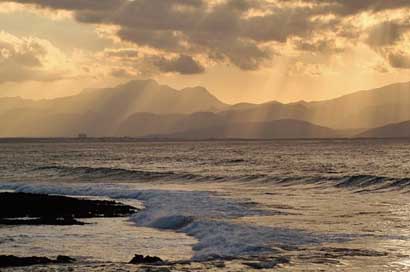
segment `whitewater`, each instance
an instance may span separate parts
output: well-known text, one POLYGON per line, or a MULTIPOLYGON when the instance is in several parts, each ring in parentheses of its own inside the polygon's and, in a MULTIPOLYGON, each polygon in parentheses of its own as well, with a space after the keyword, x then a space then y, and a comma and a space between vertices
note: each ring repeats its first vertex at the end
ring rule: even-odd
POLYGON ((55 256, 61 254, 75 257, 81 261, 68 267, 40 267, 22 271, 54 271, 58 269, 72 269, 76 271, 135 271, 135 267, 126 264, 134 254, 155 255, 171 262, 170 271, 249 271, 255 268, 248 263, 263 266, 280 257, 289 261, 267 269, 282 271, 410 271, 410 233, 408 223, 410 212, 408 197, 410 186, 410 140, 338 140, 154 142, 96 139, 82 141, 66 140, 36 140, 0 141, 0 191, 10 191, 53 194, 100 199, 114 199, 137 207, 141 210, 127 219, 89 219, 90 225, 71 227, 0 227, 0 254, 55 256))

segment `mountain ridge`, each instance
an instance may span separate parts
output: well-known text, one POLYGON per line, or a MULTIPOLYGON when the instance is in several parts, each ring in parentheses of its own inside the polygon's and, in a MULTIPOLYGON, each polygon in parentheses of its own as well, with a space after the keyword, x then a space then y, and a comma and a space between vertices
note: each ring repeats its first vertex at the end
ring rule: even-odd
POLYGON ((380 127, 371 129, 357 135, 358 138, 410 138, 410 120, 407 121, 398 123, 390 124, 380 127))
POLYGON ((313 138, 317 139, 322 138, 336 138, 341 136, 341 134, 334 130, 312 124, 308 122, 297 120, 287 119, 275 120, 277 121, 265 122, 241 123, 226 123, 209 127, 184 131, 178 133, 161 135, 156 135, 153 137, 184 139, 231 139, 235 138, 244 139, 282 139, 286 138, 291 139, 304 139, 313 138))
MULTIPOLYGON (((67 136, 74 136, 80 133, 85 133, 91 136, 120 136, 140 137, 147 135, 169 135, 181 133, 191 134, 198 130, 210 134, 205 129, 213 127, 215 131, 219 125, 220 130, 229 127, 236 127, 238 123, 243 124, 244 128, 269 131, 273 123, 282 120, 296 120, 309 123, 313 130, 325 127, 332 136, 337 129, 340 136, 347 137, 356 136, 362 131, 394 123, 410 120, 410 82, 393 84, 372 90, 361 91, 329 100, 308 102, 302 101, 287 104, 274 101, 259 104, 241 103, 230 105, 222 102, 205 88, 198 86, 177 90, 152 80, 133 80, 115 87, 85 90, 77 95, 53 99, 35 101, 19 98, 0 98, 0 137, 20 136, 50 136, 54 137, 67 136)), ((296 127, 299 123, 287 122, 296 127)), ((277 135, 271 131, 266 136, 277 135)), ((238 135, 242 133, 240 129, 236 129, 238 135)), ((284 135, 290 137, 294 135, 284 135)))

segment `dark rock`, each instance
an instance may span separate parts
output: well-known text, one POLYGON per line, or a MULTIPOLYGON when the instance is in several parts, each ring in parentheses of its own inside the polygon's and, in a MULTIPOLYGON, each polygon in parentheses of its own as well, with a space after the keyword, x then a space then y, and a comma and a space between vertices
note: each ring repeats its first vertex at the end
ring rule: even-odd
POLYGON ((248 262, 242 263, 254 269, 271 269, 281 264, 287 264, 291 261, 288 258, 284 257, 279 257, 268 261, 254 262, 248 262))
POLYGON ((46 257, 19 257, 11 255, 0 255, 0 267, 4 268, 7 267, 20 267, 36 265, 44 265, 56 263, 71 263, 75 261, 75 260, 69 257, 65 256, 58 256, 56 260, 53 260, 46 257))
POLYGON ((129 263, 132 264, 154 264, 163 263, 163 261, 161 258, 154 256, 145 256, 136 254, 133 258, 129 263))
POLYGON ((7 256, 4 255, 0 256, 0 267, 9 267, 28 266, 40 264, 49 264, 53 262, 51 259, 44 257, 25 257, 7 256))
POLYGON ((16 193, 0 193, 0 224, 9 225, 81 225, 85 223, 75 220, 75 218, 110 217, 120 217, 129 215, 136 212, 136 208, 113 201, 108 201, 81 199, 70 197, 38 194, 16 193), (20 218, 29 218, 24 220, 20 218))
POLYGON ((222 261, 216 261, 211 263, 214 267, 219 268, 225 268, 225 263, 222 261))
POLYGON ((362 249, 342 248, 324 247, 319 250, 322 252, 324 252, 332 254, 337 256, 338 257, 379 257, 388 256, 388 252, 381 252, 372 250, 362 249))
POLYGON ((331 264, 335 265, 336 263, 336 265, 341 264, 341 262, 337 260, 328 258, 314 258, 310 259, 310 262, 316 264, 331 264))
POLYGON ((171 272, 171 270, 169 268, 165 267, 143 267, 138 271, 141 272, 171 272))
POLYGON ((0 219, 0 225, 58 225, 62 226, 73 225, 85 225, 85 223, 77 220, 71 217, 65 216, 67 217, 61 217, 57 218, 51 217, 31 218, 27 219, 0 219))
POLYGON ((286 251, 294 251, 299 250, 299 247, 298 247, 294 245, 279 245, 278 248, 279 248, 286 251))
POLYGON ((71 263, 75 262, 75 259, 67 256, 62 255, 58 255, 60 256, 57 256, 56 261, 58 263, 71 263))

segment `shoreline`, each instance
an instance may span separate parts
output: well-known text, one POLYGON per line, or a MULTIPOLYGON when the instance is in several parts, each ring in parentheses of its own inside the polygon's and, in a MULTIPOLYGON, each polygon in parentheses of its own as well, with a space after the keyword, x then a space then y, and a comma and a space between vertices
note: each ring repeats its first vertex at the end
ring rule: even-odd
POLYGON ((202 138, 159 138, 144 138, 122 137, 89 137, 84 139, 73 137, 0 137, 0 144, 9 143, 180 143, 213 142, 264 142, 301 142, 305 141, 320 142, 328 142, 341 141, 352 142, 369 141, 373 142, 386 141, 393 141, 406 142, 410 141, 410 138, 406 137, 363 137, 319 138, 202 138))

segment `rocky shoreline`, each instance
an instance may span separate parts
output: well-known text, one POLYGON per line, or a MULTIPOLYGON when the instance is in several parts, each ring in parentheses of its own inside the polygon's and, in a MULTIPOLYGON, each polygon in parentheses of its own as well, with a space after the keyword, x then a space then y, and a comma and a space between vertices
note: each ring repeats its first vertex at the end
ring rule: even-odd
POLYGON ((100 200, 93 200, 53 195, 38 194, 5 192, 0 194, 0 226, 3 225, 82 225, 86 224, 76 219, 83 219, 99 217, 125 217, 137 212, 137 208, 114 201, 100 200))
MULTIPOLYGON (((55 225, 59 226, 78 225, 84 225, 87 224, 77 219, 83 219, 99 217, 126 217, 138 211, 135 207, 130 206, 114 201, 85 199, 55 195, 4 192, 0 194, 0 226, 4 226, 8 227, 24 225, 55 225)), ((212 267, 216 269, 224 268, 226 261, 231 261, 235 259, 241 265, 250 269, 272 269, 280 265, 289 264, 289 259, 285 257, 278 257, 262 258, 258 260, 235 258, 218 259, 201 262, 189 261, 167 261, 155 256, 146 256, 136 254, 129 262, 122 265, 136 265, 142 271, 156 271, 167 272, 179 268, 202 267, 212 267)), ((81 263, 71 257, 65 256, 57 256, 56 258, 33 256, 25 257, 10 255, 0 255, 0 268, 29 267, 33 266, 72 265, 81 265, 81 263)))
POLYGON ((13 267, 23 267, 37 265, 61 264, 66 264, 75 262, 75 259, 71 258, 71 257, 59 255, 56 259, 52 259, 45 257, 34 257, 36 256, 28 257, 19 257, 11 255, 0 255, 0 268, 13 267))
MULTIPOLYGON (((99 217, 125 217, 139 211, 134 207, 114 201, 100 200, 93 200, 62 196, 54 195, 23 193, 3 192, 0 195, 0 226, 41 225, 55 225, 59 226, 78 225, 83 225, 87 224, 78 220, 99 217)), ((53 259, 46 257, 39 257, 35 256, 27 257, 22 257, 11 255, 0 255, 0 268, 13 267, 21 267, 37 265, 66 264, 75 262, 74 258, 60 255, 53 259)))

